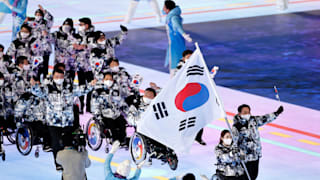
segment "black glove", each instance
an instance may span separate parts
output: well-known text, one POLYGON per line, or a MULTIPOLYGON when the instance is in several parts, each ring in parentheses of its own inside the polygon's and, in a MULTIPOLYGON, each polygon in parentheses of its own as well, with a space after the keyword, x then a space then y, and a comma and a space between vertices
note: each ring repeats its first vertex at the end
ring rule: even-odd
POLYGON ((275 113, 276 116, 280 115, 284 110, 283 106, 280 106, 276 112, 275 113))
POLYGON ((128 33, 128 30, 126 26, 120 25, 121 31, 126 33, 127 31, 128 33))

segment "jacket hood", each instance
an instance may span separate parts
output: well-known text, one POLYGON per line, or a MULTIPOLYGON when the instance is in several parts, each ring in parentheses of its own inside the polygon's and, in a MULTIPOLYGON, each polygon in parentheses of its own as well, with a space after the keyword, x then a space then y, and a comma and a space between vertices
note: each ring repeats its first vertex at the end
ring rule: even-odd
POLYGON ((180 16, 181 14, 181 8, 178 6, 177 6, 169 12, 166 18, 166 23, 168 23, 170 19, 174 16, 180 16))

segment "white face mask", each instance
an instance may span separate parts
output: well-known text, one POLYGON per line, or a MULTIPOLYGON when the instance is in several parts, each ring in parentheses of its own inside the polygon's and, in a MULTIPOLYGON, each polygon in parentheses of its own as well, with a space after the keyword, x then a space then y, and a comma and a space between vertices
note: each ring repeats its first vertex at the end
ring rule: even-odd
POLYGON ((110 69, 114 72, 118 72, 119 70, 119 66, 115 66, 110 69))
POLYGON ((101 45, 105 45, 106 44, 106 40, 102 40, 104 41, 98 41, 98 44, 101 45))
POLYGON ((152 99, 145 97, 143 97, 143 100, 145 104, 150 104, 152 100, 152 99))
POLYGON ((113 83, 113 81, 109 80, 104 80, 104 85, 108 87, 111 87, 113 83))
POLYGON ((35 20, 38 21, 39 21, 44 17, 40 16, 35 16, 35 20))
POLYGON ((3 86, 4 82, 3 78, 1 81, 0 79, 0 86, 3 86))
POLYGON ((249 120, 251 116, 250 114, 245 114, 247 115, 240 115, 241 118, 245 120, 249 120))
POLYGON ((55 84, 60 85, 62 85, 64 81, 64 79, 54 79, 55 84))
POLYGON ((230 138, 225 138, 224 140, 223 138, 223 143, 228 146, 230 146, 232 142, 232 139, 230 138))
POLYGON ((85 30, 85 26, 79 26, 78 29, 79 32, 84 32, 85 30))
POLYGON ((30 33, 20 32, 21 38, 25 39, 26 38, 30 35, 30 33))
POLYGON ((23 65, 23 69, 27 71, 30 70, 30 65, 29 64, 27 65, 23 65))
POLYGON ((71 26, 67 25, 63 25, 62 27, 62 31, 65 33, 69 33, 71 29, 71 26))

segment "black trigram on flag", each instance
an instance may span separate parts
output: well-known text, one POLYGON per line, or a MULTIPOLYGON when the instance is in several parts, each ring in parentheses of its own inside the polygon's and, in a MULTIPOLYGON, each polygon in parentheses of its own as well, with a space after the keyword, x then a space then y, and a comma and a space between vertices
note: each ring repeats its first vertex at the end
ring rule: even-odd
POLYGON ((196 122, 196 117, 190 117, 190 118, 183 120, 180 122, 179 131, 185 130, 187 128, 194 127, 196 122))
POLYGON ((197 65, 193 65, 195 66, 189 66, 187 72, 187 76, 194 75, 203 75, 204 73, 203 74, 204 70, 204 67, 201 67, 197 65))
POLYGON ((153 109, 156 117, 158 121, 161 117, 162 118, 167 117, 168 115, 168 111, 167 113, 166 107, 164 102, 159 102, 161 103, 157 103, 153 105, 153 109))

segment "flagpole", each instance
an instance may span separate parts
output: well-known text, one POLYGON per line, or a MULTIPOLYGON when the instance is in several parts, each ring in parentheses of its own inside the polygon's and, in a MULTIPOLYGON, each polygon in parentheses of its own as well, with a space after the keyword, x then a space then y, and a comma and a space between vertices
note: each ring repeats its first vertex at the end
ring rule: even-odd
MULTIPOLYGON (((228 121, 226 113, 223 107, 223 104, 218 95, 216 93, 217 100, 219 101, 221 110, 224 114, 224 118, 226 122, 231 135, 233 140, 234 143, 235 141, 235 139, 233 134, 232 131, 230 124, 228 121)), ((248 178, 248 180, 251 180, 251 178, 248 171, 246 166, 243 160, 241 160, 241 163, 245 171, 248 178)), ((196 49, 200 51, 200 49, 198 43, 199 42, 195 42, 196 49)), ((204 59, 202 53, 200 52, 202 57, 201 60, 204 61, 204 59)), ((214 87, 214 82, 212 81, 214 80, 210 81, 213 87, 214 87)), ((205 69, 207 69, 209 71, 206 66, 205 69)), ((205 62, 202 63, 206 64, 205 62)), ((210 77, 209 79, 211 79, 210 77)))
POLYGON ((276 98, 281 105, 281 102, 278 90, 276 86, 274 86, 274 89, 276 94, 276 98))
MULTIPOLYGON (((229 130, 232 137, 233 142, 235 142, 235 139, 233 134, 232 131, 231 127, 226 115, 225 116, 224 118, 227 124, 229 130)), ((248 180, 251 180, 251 178, 248 171, 246 166, 243 160, 241 160, 241 163, 245 171, 248 178, 248 180)), ((224 109, 223 111, 225 112, 224 109)))
POLYGON ((199 42, 195 42, 196 49, 200 49, 198 43, 199 42))

